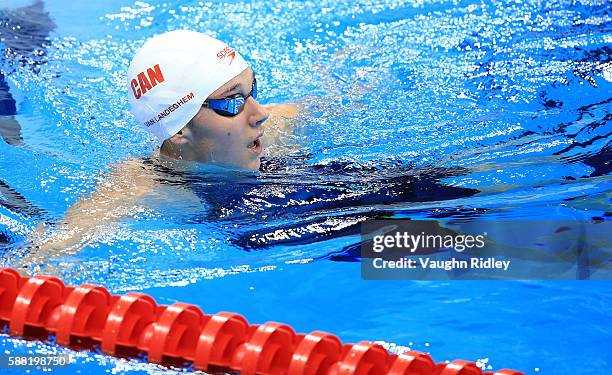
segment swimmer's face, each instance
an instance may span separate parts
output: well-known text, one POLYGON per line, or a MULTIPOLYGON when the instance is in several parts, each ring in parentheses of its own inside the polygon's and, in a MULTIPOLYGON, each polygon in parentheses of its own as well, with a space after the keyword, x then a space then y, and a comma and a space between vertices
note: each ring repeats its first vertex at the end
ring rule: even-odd
MULTIPOLYGON (((258 170, 260 165, 260 159, 263 149, 259 139, 263 134, 263 124, 269 116, 268 112, 252 97, 248 97, 238 114, 232 117, 225 117, 208 108, 201 108, 187 128, 183 129, 182 133, 183 141, 189 143, 187 149, 189 154, 186 158, 197 162, 210 163, 226 167, 251 170, 258 170)), ((254 76, 253 70, 248 68, 211 94, 208 99, 223 99, 239 93, 245 97, 251 92, 254 76)))

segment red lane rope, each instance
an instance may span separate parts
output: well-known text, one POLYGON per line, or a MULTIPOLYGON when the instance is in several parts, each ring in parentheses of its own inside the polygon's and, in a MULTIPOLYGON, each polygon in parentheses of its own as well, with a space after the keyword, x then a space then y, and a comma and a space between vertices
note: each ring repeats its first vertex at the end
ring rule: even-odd
POLYGON ((244 375, 490 375, 525 375, 520 371, 506 369, 483 373, 474 362, 460 360, 436 364, 430 356, 421 352, 409 351, 399 355, 389 353, 380 345, 365 341, 355 344, 344 344, 334 335, 318 331, 307 334, 297 334, 289 325, 273 322, 250 325, 244 317, 235 313, 223 312, 212 315, 205 314, 195 305, 176 303, 170 306, 158 305, 153 298, 145 294, 132 292, 122 295, 112 295, 102 286, 85 284, 77 287, 65 286, 61 280, 48 276, 24 277, 11 268, 0 268, 0 327, 8 325, 9 335, 30 338, 46 339, 50 334, 54 334, 59 345, 75 348, 91 348, 97 344, 105 354, 123 357, 146 353, 148 362, 167 364, 191 361, 196 369, 206 371, 237 371, 244 375))

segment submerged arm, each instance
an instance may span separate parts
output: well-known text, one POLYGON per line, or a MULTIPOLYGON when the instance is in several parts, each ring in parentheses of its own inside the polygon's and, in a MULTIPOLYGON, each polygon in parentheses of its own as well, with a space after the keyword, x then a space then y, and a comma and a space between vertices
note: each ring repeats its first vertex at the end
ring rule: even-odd
POLYGON ((116 167, 105 180, 100 183, 91 195, 80 199, 68 209, 65 218, 52 228, 46 228, 41 223, 29 237, 31 244, 24 249, 27 253, 18 261, 17 265, 37 268, 41 264, 52 258, 67 254, 73 253, 80 248, 82 244, 100 232, 106 231, 111 224, 131 214, 138 199, 152 190, 154 186, 154 181, 151 174, 140 160, 131 159, 124 162, 116 167))

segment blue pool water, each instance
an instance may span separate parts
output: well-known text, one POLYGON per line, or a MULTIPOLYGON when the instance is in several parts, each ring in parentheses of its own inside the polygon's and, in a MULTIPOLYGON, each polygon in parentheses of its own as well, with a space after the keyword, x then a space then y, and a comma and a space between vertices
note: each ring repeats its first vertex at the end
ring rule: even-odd
MULTIPOLYGON (((124 84, 128 62, 145 39, 162 31, 186 28, 206 32, 229 43, 247 57, 257 74, 263 104, 300 100, 306 107, 297 132, 286 139, 287 157, 268 157, 260 174, 228 178, 202 171, 165 177, 157 191, 124 208, 128 218, 89 231, 79 243, 53 255, 47 262, 66 283, 98 282, 117 294, 135 289, 152 295, 159 303, 188 302, 200 305, 204 312, 237 311, 255 324, 270 320, 288 323, 301 332, 323 330, 337 334, 344 342, 379 341, 398 351, 405 347, 428 352, 438 361, 458 359, 479 360, 487 368, 516 368, 531 374, 604 374, 611 366, 612 287, 607 281, 362 281, 355 247, 359 242, 358 222, 375 217, 482 220, 535 219, 609 220, 611 199, 612 15, 606 1, 357 1, 340 4, 335 1, 155 1, 109 0, 95 3, 55 0, 28 7, 28 0, 11 0, 12 10, 0 10, 3 128, 15 129, 18 123, 21 136, 0 144, 0 243, 6 260, 17 254, 39 222, 58 223, 78 197, 91 193, 118 161, 149 156, 153 144, 128 112, 124 84)), ((0 353, 70 352, 76 360, 64 373, 153 373, 167 370, 134 360, 121 360, 90 352, 74 352, 49 344, 0 336, 0 353)))

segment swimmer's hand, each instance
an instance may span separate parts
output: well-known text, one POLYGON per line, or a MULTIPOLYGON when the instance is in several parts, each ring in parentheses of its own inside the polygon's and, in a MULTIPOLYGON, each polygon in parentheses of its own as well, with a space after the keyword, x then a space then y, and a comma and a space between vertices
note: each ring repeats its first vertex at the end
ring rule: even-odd
POLYGON ((47 260, 54 258, 55 253, 65 255, 72 253, 79 241, 74 241, 77 237, 74 232, 57 230, 40 222, 29 236, 28 240, 17 246, 6 255, 2 262, 17 270, 24 275, 28 275, 33 276, 39 274, 46 274, 51 275, 55 274, 53 267, 47 264, 47 260))
POLYGON ((11 259, 6 259, 3 261, 23 274, 35 275, 40 274, 56 275, 55 268, 48 261, 58 257, 63 257, 75 254, 89 242, 95 242, 97 237, 112 231, 114 226, 110 225, 102 220, 97 225, 90 222, 81 222, 77 224, 64 220, 56 226, 42 224, 38 224, 27 240, 18 247, 10 252, 11 259))

